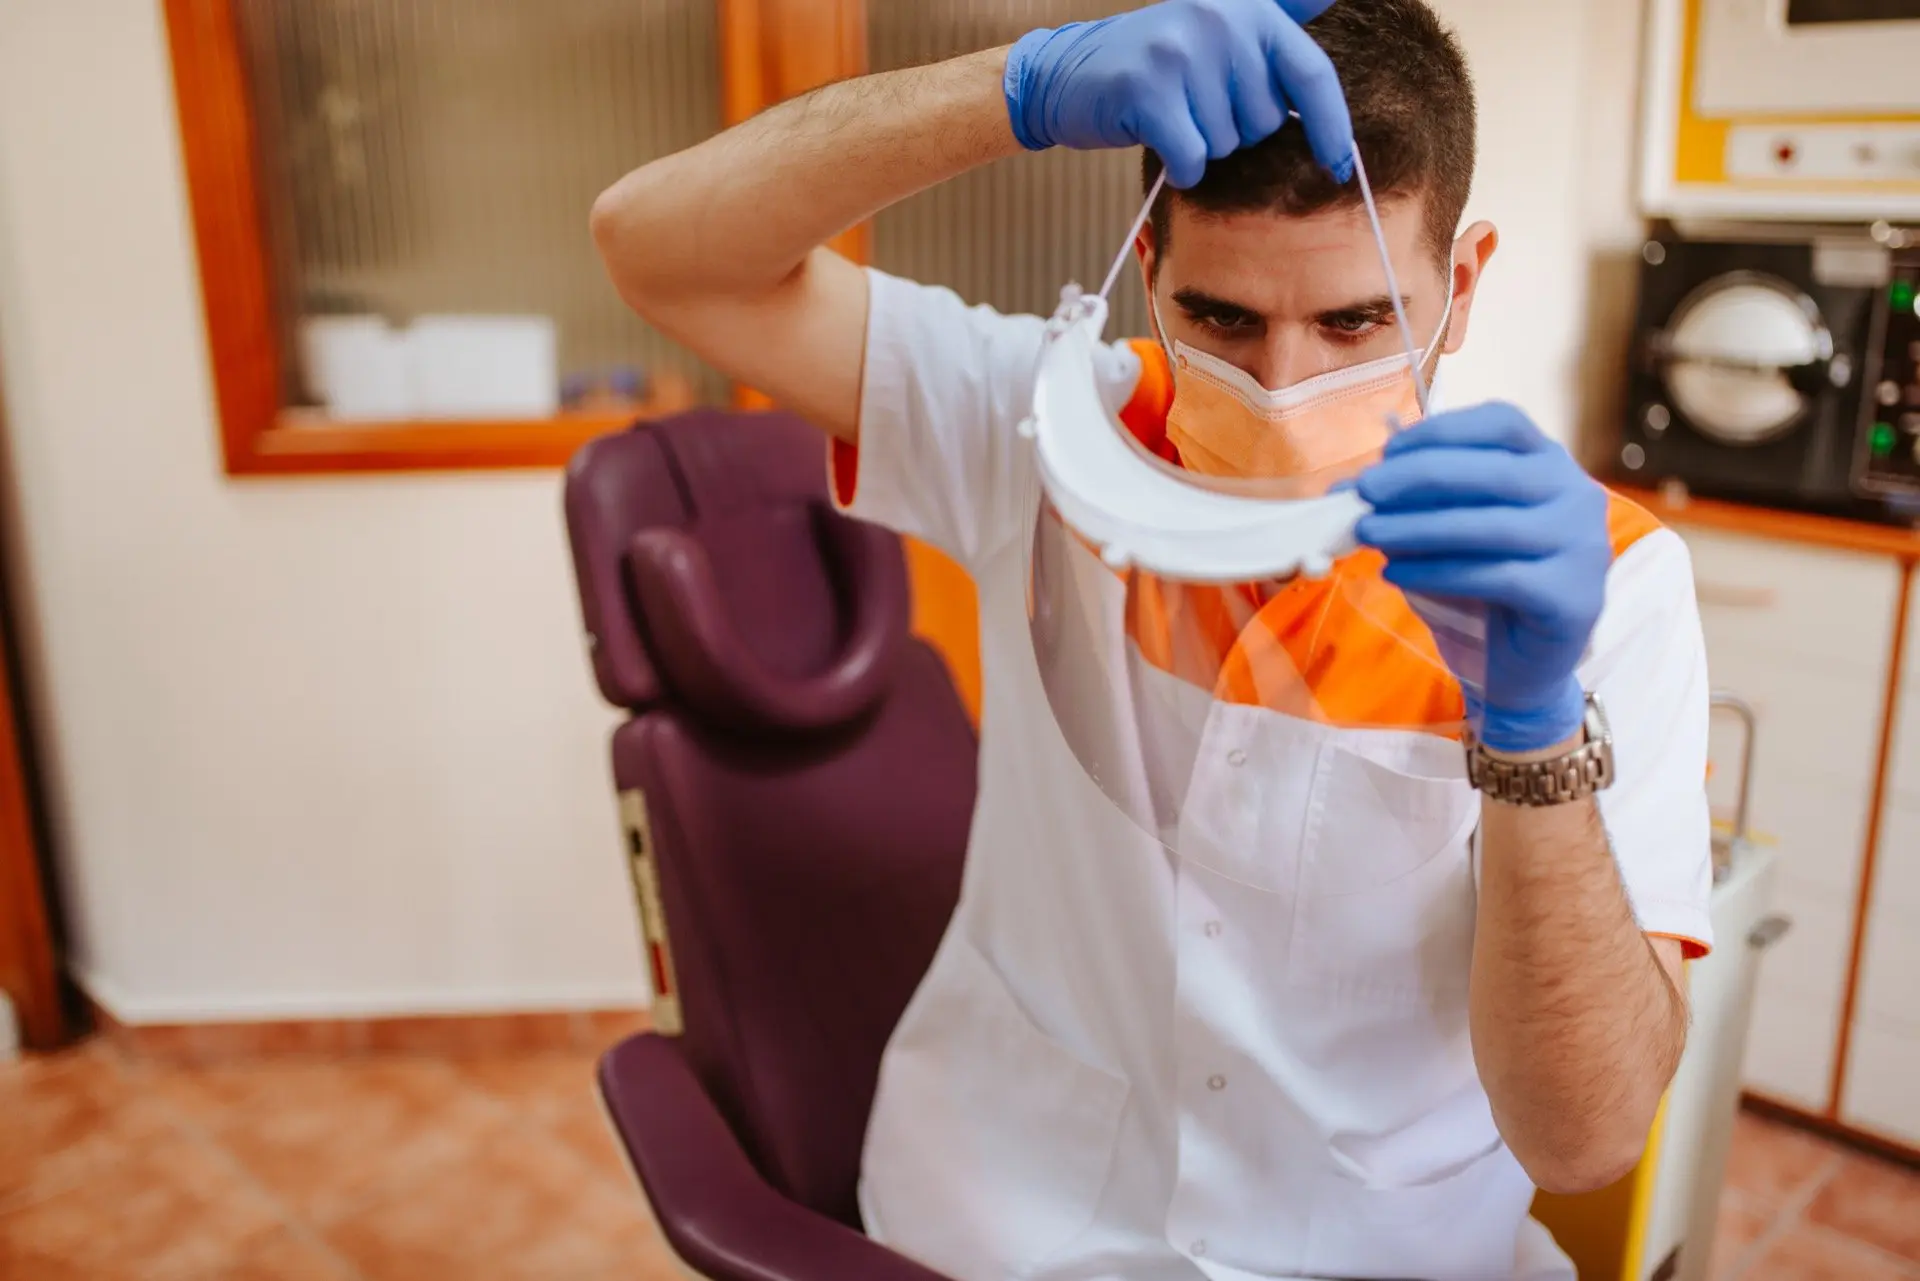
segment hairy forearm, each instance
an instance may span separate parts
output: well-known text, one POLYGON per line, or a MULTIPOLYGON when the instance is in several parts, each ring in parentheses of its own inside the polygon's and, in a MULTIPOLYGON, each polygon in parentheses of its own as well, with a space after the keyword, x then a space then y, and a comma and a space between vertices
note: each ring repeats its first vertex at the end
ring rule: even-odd
POLYGON ((1595 805, 1589 801, 1539 809, 1483 801, 1481 882, 1471 988, 1471 1028, 1476 1061, 1503 1136, 1536 1183, 1551 1191, 1578 1192, 1614 1181, 1636 1162, 1685 1043, 1687 1003, 1633 917, 1595 805))
POLYGON ((688 150, 656 160, 621 179, 595 202, 592 230, 616 285, 629 303, 644 311, 650 301, 669 301, 691 294, 747 296, 774 289, 800 268, 810 251, 897 201, 991 160, 1020 151, 1008 120, 1001 82, 1006 56, 1003 48, 945 62, 833 84, 773 108, 688 150))

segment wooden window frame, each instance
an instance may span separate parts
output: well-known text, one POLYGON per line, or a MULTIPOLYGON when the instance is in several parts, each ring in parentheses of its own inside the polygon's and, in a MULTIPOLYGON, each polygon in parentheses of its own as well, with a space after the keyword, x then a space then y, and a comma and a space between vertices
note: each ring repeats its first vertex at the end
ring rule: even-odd
MULTIPOLYGON (((30 758, 31 740, 13 681, 18 670, 16 620, 0 618, 0 992, 12 1001, 22 1044, 29 1050, 51 1051, 64 1043, 69 1030, 50 884, 43 871, 49 867, 40 843, 30 758)), ((19 599, 0 584, 0 606, 19 599)))
MULTIPOLYGON (((459 421, 333 422, 317 411, 282 405, 283 369, 243 53, 234 0, 163 0, 222 451, 229 476, 558 467, 584 442, 642 419, 688 408, 675 397, 616 412, 564 412, 551 418, 459 421)), ((730 125, 790 95, 865 70, 864 0, 715 0, 720 34, 722 119, 730 125)), ((840 251, 864 263, 869 235, 863 226, 835 241, 840 251)), ((741 404, 765 404, 743 391, 741 404)))

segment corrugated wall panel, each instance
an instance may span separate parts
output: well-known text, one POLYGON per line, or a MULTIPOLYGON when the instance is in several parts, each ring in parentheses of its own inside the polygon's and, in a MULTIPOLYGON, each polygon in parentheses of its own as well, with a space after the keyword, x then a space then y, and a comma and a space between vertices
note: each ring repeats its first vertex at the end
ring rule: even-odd
MULTIPOLYGON (((879 216, 874 229, 874 265, 892 273, 952 288, 971 303, 987 303, 1005 311, 1052 312, 1061 286, 1071 280, 1096 289, 1141 203, 1138 150, 1107 152, 1054 151, 1002 161, 913 198, 879 216)), ((873 71, 907 67, 1012 42, 1030 29, 1101 17, 1133 6, 1106 0, 869 0, 869 55, 873 71)), ((1149 332, 1137 271, 1129 269, 1118 286, 1110 334, 1143 335, 1149 332)))

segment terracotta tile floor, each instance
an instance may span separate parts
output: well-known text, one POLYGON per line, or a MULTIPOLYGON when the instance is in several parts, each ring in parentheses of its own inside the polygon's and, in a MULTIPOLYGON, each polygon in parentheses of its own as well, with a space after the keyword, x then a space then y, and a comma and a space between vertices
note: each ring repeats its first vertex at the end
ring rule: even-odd
POLYGON ((1713 1276, 1718 1281, 1920 1281, 1920 1172, 1858 1154, 1786 1125, 1742 1113, 1735 1132, 1715 1243, 1713 1276))
MULTIPOLYGON (((471 1281, 666 1281, 676 1275, 649 1227, 592 1099, 591 1054, 511 1054, 466 1058, 263 1059, 192 1068, 130 1060, 97 1043, 63 1055, 0 1066, 0 1281, 428 1281, 445 1276, 471 1281)), ((1743 1115, 1735 1141, 1715 1260, 1715 1281, 1920 1281, 1920 1174, 1852 1154, 1784 1126, 1743 1115)))
POLYGON ((131 1060, 98 1042, 66 1054, 0 1066, 0 1281, 433 1281, 441 1277, 475 1281, 665 1281, 676 1276, 601 1121, 592 1086, 593 1055, 579 1052, 445 1059, 387 1056, 354 1059, 272 1058, 195 1067, 131 1060))

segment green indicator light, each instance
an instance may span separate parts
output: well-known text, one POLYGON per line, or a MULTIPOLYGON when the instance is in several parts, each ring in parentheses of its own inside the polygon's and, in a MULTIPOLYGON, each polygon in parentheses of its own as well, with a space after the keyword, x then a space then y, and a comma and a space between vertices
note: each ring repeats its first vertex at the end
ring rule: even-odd
POLYGON ((1893 283, 1891 287, 1891 304, 1896 311, 1912 310, 1916 297, 1916 288, 1912 282, 1901 280, 1893 283))
POLYGON ((1878 456, 1884 456, 1892 452, 1896 439, 1895 428, 1888 422, 1877 422, 1872 429, 1870 441, 1872 452, 1878 456))

